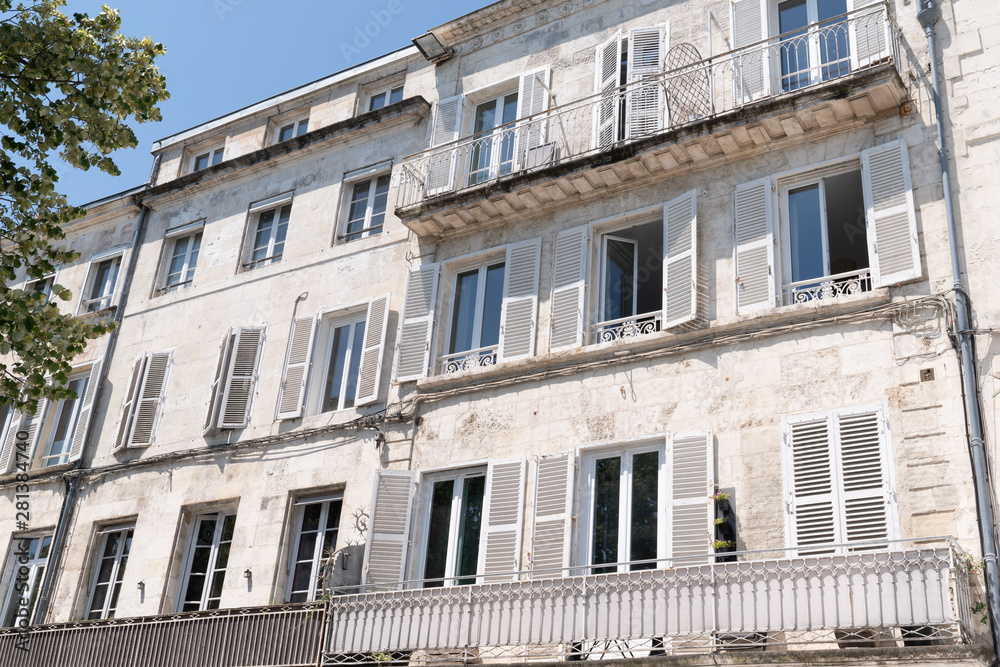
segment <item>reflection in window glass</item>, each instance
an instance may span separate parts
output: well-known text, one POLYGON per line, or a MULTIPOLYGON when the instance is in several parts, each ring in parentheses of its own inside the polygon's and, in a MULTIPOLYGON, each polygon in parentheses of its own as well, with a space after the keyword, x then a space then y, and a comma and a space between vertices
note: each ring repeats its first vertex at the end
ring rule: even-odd
POLYGON ((299 509, 299 529, 293 553, 292 576, 289 598, 289 602, 304 602, 314 600, 318 591, 323 583, 322 574, 324 563, 333 556, 337 541, 342 500, 336 499, 302 505, 299 509))

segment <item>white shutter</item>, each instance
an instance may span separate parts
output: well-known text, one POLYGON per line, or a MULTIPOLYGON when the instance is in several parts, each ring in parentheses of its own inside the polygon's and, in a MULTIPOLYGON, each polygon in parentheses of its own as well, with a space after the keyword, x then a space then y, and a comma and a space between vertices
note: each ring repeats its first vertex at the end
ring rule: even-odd
POLYGON ((290 331, 288 347, 278 400, 277 419, 281 420, 301 417, 310 367, 312 362, 312 350, 316 325, 316 316, 293 318, 290 331))
POLYGON ((144 371, 142 383, 132 407, 135 415, 131 432, 127 441, 127 446, 147 446, 152 444, 158 418, 160 413, 167 380, 172 360, 172 354, 168 352, 159 352, 148 355, 148 360, 144 365, 144 371))
POLYGON ((504 290, 501 315, 500 342, 498 356, 500 361, 534 356, 537 322, 539 273, 541 240, 534 239, 525 242, 509 245, 506 254, 504 290))
POLYGON ((26 456, 19 456, 19 450, 15 447, 12 463, 16 469, 19 461, 24 463, 25 469, 29 469, 35 457, 37 447, 42 431, 41 427, 44 422, 50 404, 47 399, 39 399, 35 412, 31 413, 25 413, 22 417, 20 430, 26 432, 28 436, 26 440, 28 444, 26 456))
POLYGON ((839 536, 835 511, 836 501, 830 420, 825 416, 787 422, 784 431, 785 461, 786 508, 789 514, 788 531, 789 547, 809 547, 837 543, 839 536))
POLYGON ((664 90, 657 77, 663 70, 663 63, 667 48, 667 26, 648 27, 635 28, 629 29, 627 64, 627 82, 631 85, 626 102, 626 136, 634 138, 653 134, 661 129, 665 108, 664 90))
POLYGON ((884 0, 848 0, 848 11, 860 10, 851 17, 849 34, 852 69, 867 67, 891 56, 890 45, 889 23, 884 0))
POLYGON ((531 570, 540 571, 535 578, 563 577, 565 573, 560 570, 569 566, 574 462, 573 452, 563 452, 540 457, 536 462, 534 516, 531 553, 531 570))
POLYGON ((435 263, 410 269, 407 278, 397 355, 396 378, 398 382, 418 379, 427 375, 433 327, 439 265, 435 263))
POLYGON ((487 576, 487 581, 510 580, 511 574, 520 570, 521 530, 523 515, 526 463, 524 458, 490 461, 486 480, 485 497, 479 555, 478 571, 487 576), (506 574, 506 577, 489 577, 489 575, 506 574))
MULTIPOLYGON (((551 69, 547 66, 542 68, 523 73, 520 77, 518 103, 518 119, 524 119, 548 110, 551 69)), ((517 149, 515 153, 518 157, 519 165, 527 165, 526 157, 527 151, 545 144, 547 137, 547 118, 540 117, 518 125, 517 134, 517 149)))
POLYGON ((69 461, 77 461, 81 459, 83 450, 89 430, 93 405, 100 384, 103 361, 99 359, 92 367, 84 394, 81 398, 81 403, 78 414, 77 421, 68 458, 69 461))
POLYGON ((360 406, 378 401, 386 334, 389 313, 390 293, 370 300, 368 307, 364 340, 364 348, 362 352, 355 405, 360 406))
MULTIPOLYGON (((672 434, 667 441, 666 466, 669 483, 667 506, 668 552, 672 558, 682 558, 711 554, 714 537, 714 502, 712 498, 714 489, 714 439, 711 431, 700 431, 683 434, 672 434)), ((686 559, 675 564, 679 566, 687 566, 701 561, 686 559)))
POLYGON ((18 409, 13 409, 10 418, 8 431, 6 432, 0 453, 0 476, 10 471, 15 458, 15 450, 16 434, 21 430, 22 420, 22 414, 18 409))
MULTIPOLYGON (((462 117, 462 96, 456 96, 438 101, 434 117, 431 143, 433 148, 455 141, 459 138, 462 117)), ((426 195, 430 196, 455 189, 456 165, 457 152, 454 146, 447 146, 439 152, 432 152, 428 159, 426 189, 426 195)))
POLYGON ((556 233, 553 266, 553 285, 551 303, 551 327, 549 347, 551 352, 580 346, 584 344, 585 334, 585 311, 587 262, 589 250, 589 231, 586 225, 556 233))
MULTIPOLYGON (((737 102, 748 103, 769 95, 770 91, 770 70, 768 57, 769 49, 762 46, 751 50, 734 54, 735 63, 734 82, 736 88, 734 92, 737 102)), ((768 38, 767 0, 730 0, 731 6, 732 46, 735 51, 768 38)))
POLYGON ((602 95, 594 110, 594 147, 607 147, 612 145, 618 140, 618 114, 620 64, 621 30, 618 30, 608 41, 597 47, 596 57, 595 92, 602 95))
POLYGON ((138 393, 141 387, 141 382, 148 359, 148 355, 140 355, 134 362, 128 389, 124 399, 116 439, 112 449, 114 453, 128 446, 128 440, 135 414, 134 409, 138 393))
POLYGON ((230 362, 227 369, 219 426, 224 429, 235 429, 248 427, 250 412, 257 374, 258 365, 264 340, 264 330, 260 328, 241 328, 236 331, 230 362))
POLYGON ((663 329, 693 321, 697 314, 697 222, 696 191, 692 190, 664 205, 664 269, 663 273, 664 289, 663 301, 664 315, 663 329))
POLYGON ((773 202, 771 179, 768 177, 734 187, 733 197, 734 227, 734 262, 736 282, 736 301, 737 311, 742 314, 776 305, 776 291, 773 202))
POLYGON ((234 338, 234 333, 231 328, 222 338, 214 379, 211 387, 203 432, 206 436, 214 434, 218 428, 218 420, 224 389, 224 379, 234 338))
MULTIPOLYGON (((888 466, 888 441, 880 411, 841 414, 836 416, 842 497, 844 512, 842 542, 859 542, 890 539, 895 538, 890 477, 888 466)), ((878 548, 878 546, 869 546, 865 548, 878 548)))
POLYGON ((879 288, 920 277, 922 273, 917 236, 916 221, 906 145, 901 141, 894 141, 862 152, 861 159, 867 223, 867 231, 874 283, 879 288))
POLYGON ((413 473, 409 471, 391 470, 376 470, 375 485, 368 533, 364 557, 363 573, 365 585, 384 585, 402 581, 404 577, 413 494, 413 473))

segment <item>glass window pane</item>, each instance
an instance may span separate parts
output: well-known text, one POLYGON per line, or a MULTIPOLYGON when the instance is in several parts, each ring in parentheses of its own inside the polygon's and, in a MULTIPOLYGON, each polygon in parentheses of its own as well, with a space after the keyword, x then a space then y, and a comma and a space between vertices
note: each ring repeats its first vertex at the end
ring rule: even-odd
MULTIPOLYGON (((619 533, 621 457, 598 459, 595 463, 593 529, 593 565, 618 562, 618 545, 619 533)), ((612 572, 615 567, 593 569, 595 573, 612 572)))
POLYGON ((104 604, 106 599, 109 587, 108 583, 103 583, 96 586, 88 618, 93 619, 101 618, 103 613, 104 604))
POLYGON ((787 92, 808 85, 810 76, 809 69, 809 39, 804 29, 808 24, 807 0, 788 0, 778 5, 779 32, 784 36, 780 48, 782 89, 787 92))
POLYGON ((515 92, 505 96, 504 101, 502 120, 502 124, 511 123, 517 119, 518 93, 515 92))
POLYGON ((198 527, 197 545, 202 546, 209 546, 213 544, 216 524, 216 518, 208 518, 200 520, 198 527))
POLYGON ((476 134, 491 129, 496 126, 496 99, 491 101, 481 104, 476 108, 474 123, 474 133, 476 134))
POLYGON ((606 244, 604 298, 604 313, 603 317, 605 321, 614 320, 635 315, 634 306, 636 247, 635 243, 631 241, 608 238, 606 244))
POLYGON ((348 367, 348 375, 343 400, 343 404, 345 408, 354 407, 357 390, 358 377, 362 355, 364 342, 365 322, 360 322, 354 325, 353 339, 350 351, 350 359, 348 367))
POLYGON ((456 281, 455 300, 453 309, 449 353, 454 353, 473 349, 473 338, 476 310, 476 299, 479 276, 478 269, 457 275, 456 281))
POLYGON ((300 534, 299 547, 295 557, 297 561, 311 560, 314 556, 318 533, 314 532, 300 534))
POLYGON ((279 260, 283 252, 283 246, 286 236, 288 223, 290 215, 290 205, 285 205, 280 211, 278 223, 275 232, 275 237, 273 247, 271 254, 275 261, 279 260))
MULTIPOLYGON (((196 611, 199 607, 204 589, 205 579, 205 574, 191 574, 188 580, 188 584, 184 599, 186 603, 194 603, 199 606, 193 607, 196 611)), ((187 605, 184 610, 188 610, 187 605)))
POLYGON ((487 270, 482 319, 482 329, 479 347, 487 347, 499 344, 500 325, 505 271, 505 264, 490 266, 487 270))
POLYGON ((208 166, 209 158, 209 154, 204 154, 196 157, 194 170, 200 170, 205 168, 208 166))
POLYGON ((212 164, 215 165, 219 164, 222 160, 224 153, 224 149, 221 148, 214 151, 212 158, 212 164))
POLYGON ((788 199, 790 245, 793 282, 812 279, 827 275, 822 246, 822 224, 820 207, 819 184, 815 184, 788 191, 788 199))
POLYGON ((306 505, 303 509, 303 513, 302 532, 318 531, 322 508, 322 503, 306 505))
POLYGON ((279 142, 282 142, 292 138, 295 126, 291 124, 285 126, 281 128, 279 135, 279 142))
MULTIPOLYGON (((655 451, 633 455, 632 460, 631 517, 630 524, 631 535, 629 560, 633 561, 653 559, 657 558, 658 494, 659 453, 655 451)), ((631 566, 633 570, 640 569, 651 569, 656 567, 656 562, 631 566)))
POLYGON ((258 261, 267 257, 267 252, 272 233, 272 228, 274 221, 275 211, 272 209, 261 213, 259 217, 254 241, 253 252, 251 259, 254 261, 258 261))
POLYGON ((298 122, 296 136, 300 136, 306 133, 308 126, 308 119, 305 119, 298 122))
POLYGON ((292 586, 292 591, 304 591, 307 597, 311 589, 312 561, 296 563, 293 571, 292 586))
MULTIPOLYGON (((427 546, 425 557, 424 579, 441 579, 446 575, 447 552, 454 487, 454 480, 445 480, 434 484, 432 489, 430 515, 427 534, 427 546)), ((427 582, 425 587, 435 587, 444 585, 441 581, 427 582)))
POLYGON ((343 391, 343 379, 347 362, 347 357, 350 341, 350 325, 335 328, 333 333, 329 364, 327 374, 327 386, 323 406, 323 412, 339 410, 341 398, 343 391))
POLYGON ((354 185, 352 197, 348 213, 348 218, 347 233, 350 234, 363 230, 368 204, 368 197, 371 181, 365 180, 359 182, 354 185))
POLYGON ((386 174, 378 178, 372 204, 372 211, 369 224, 369 228, 374 232, 379 231, 383 225, 387 202, 390 180, 390 175, 386 174))
MULTIPOLYGON (((465 479, 463 485, 463 493, 461 505, 460 522, 458 529, 458 537, 456 561, 456 576, 462 577, 476 574, 478 564, 482 514, 485 484, 485 476, 478 476, 465 479)), ((475 584, 475 576, 470 578, 458 579, 456 583, 460 585, 475 584)))
POLYGON ((386 101, 386 97, 385 93, 379 93, 379 94, 372 96, 370 102, 369 111, 379 109, 385 106, 386 101))
POLYGON ((865 205, 863 195, 861 170, 859 170, 826 178, 825 186, 827 229, 830 269, 829 273, 833 275, 868 268, 869 264, 865 205))
POLYGON ((392 104, 399 102, 403 99, 403 87, 399 87, 394 89, 390 92, 389 103, 392 104))

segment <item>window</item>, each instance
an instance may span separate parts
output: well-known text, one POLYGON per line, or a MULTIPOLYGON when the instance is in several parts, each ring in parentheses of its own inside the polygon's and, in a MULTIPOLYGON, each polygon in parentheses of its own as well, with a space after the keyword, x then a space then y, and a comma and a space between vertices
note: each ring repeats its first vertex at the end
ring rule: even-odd
POLYGON ((472 584, 476 582, 476 574, 478 570, 486 475, 486 468, 478 468, 426 482, 427 491, 423 501, 427 526, 422 557, 423 571, 419 578, 430 580, 425 582, 426 587, 472 584))
POLYGON ((626 36, 620 30, 596 49, 596 93, 602 97, 595 110, 594 129, 594 142, 596 146, 607 147, 627 138, 636 138, 659 131, 663 126, 666 107, 662 84, 657 78, 662 72, 667 49, 669 30, 666 25, 630 29, 626 36))
POLYGON ((318 412, 328 412, 353 407, 356 399, 357 384, 365 333, 365 320, 335 325, 328 325, 326 333, 326 374, 322 389, 322 397, 318 412))
POLYGON ((323 566, 333 556, 337 543, 342 505, 340 496, 334 498, 322 499, 307 499, 297 503, 297 528, 293 551, 288 598, 290 602, 304 602, 314 600, 325 581, 323 566))
POLYGON ((293 121, 280 123, 276 132, 276 143, 284 142, 294 137, 300 136, 306 133, 308 129, 309 119, 308 117, 299 119, 293 121))
POLYGON ((25 286, 25 290, 43 294, 47 303, 51 298, 51 294, 55 276, 54 274, 43 277, 40 279, 28 281, 25 286))
POLYGON ((280 262, 283 253, 288 223, 290 218, 291 202, 286 198, 287 203, 265 207, 251 207, 251 229, 246 260, 243 265, 244 270, 253 269, 271 263, 280 262))
POLYGON ((68 463, 73 438, 80 415, 80 409, 86 394, 89 374, 85 373, 68 378, 67 387, 76 394, 76 398, 66 399, 54 402, 49 402, 40 433, 40 457, 37 463, 37 468, 68 463))
POLYGON ((183 593, 178 605, 178 611, 195 611, 217 609, 219 608, 233 538, 236 516, 235 511, 222 511, 198 515, 194 519, 181 589, 183 593))
POLYGON ((350 201, 348 206, 345 230, 341 238, 349 240, 371 236, 382 231, 386 210, 391 177, 389 173, 384 173, 348 183, 345 178, 345 183, 350 193, 350 201))
POLYGON ((386 90, 381 90, 370 95, 368 106, 368 111, 376 110, 388 105, 396 103, 403 99, 403 86, 402 85, 386 90))
POLYGON ((167 251, 165 272, 162 282, 161 292, 169 292, 185 288, 191 285, 195 274, 203 235, 204 221, 202 220, 167 232, 165 236, 167 251))
POLYGON ((258 327, 241 327, 230 329, 222 338, 214 381, 211 387, 205 424, 204 435, 213 435, 220 429, 244 428, 248 426, 260 358, 265 337, 265 329, 258 327))
POLYGON ((786 0, 776 4, 778 31, 782 37, 780 45, 780 91, 787 92, 821 81, 825 81, 848 74, 851 68, 850 53, 848 43, 847 0, 786 0))
POLYGON ((494 365, 499 344, 501 312, 506 271, 504 262, 497 262, 457 273, 454 280, 453 294, 447 350, 442 359, 442 372, 448 373, 471 367, 494 365))
POLYGON ((202 152, 198 151, 192 158, 192 162, 191 171, 198 171, 218 164, 223 160, 224 152, 224 146, 220 146, 202 152))
POLYGON ((133 538, 133 527, 102 530, 99 536, 98 558, 95 567, 88 606, 87 620, 114 618, 117 607, 126 566, 133 538))
POLYGON ((158 352, 142 355, 134 361, 130 382, 125 396, 116 439, 114 446, 114 452, 123 448, 148 446, 153 443, 157 421, 160 414, 166 385, 173 358, 172 352, 158 352))
POLYGON ((597 342, 605 342, 660 330, 662 322, 663 296, 663 234, 661 221, 655 221, 609 232, 601 237, 600 301, 599 322, 594 328, 597 342))
POLYGON ((105 253, 92 259, 88 270, 88 274, 83 293, 83 297, 80 309, 81 313, 99 311, 110 307, 118 301, 116 291, 124 250, 114 250, 109 253, 105 253))
POLYGON ((468 171, 468 185, 472 186, 511 173, 514 168, 514 145, 515 133, 512 128, 500 128, 516 120, 518 107, 518 91, 513 91, 477 104, 474 109, 472 133, 474 138, 470 148, 470 161, 468 171))
POLYGON ((3 627, 13 627, 25 622, 31 624, 51 545, 51 536, 27 536, 13 538, 7 566, 9 585, 3 615, 3 627))

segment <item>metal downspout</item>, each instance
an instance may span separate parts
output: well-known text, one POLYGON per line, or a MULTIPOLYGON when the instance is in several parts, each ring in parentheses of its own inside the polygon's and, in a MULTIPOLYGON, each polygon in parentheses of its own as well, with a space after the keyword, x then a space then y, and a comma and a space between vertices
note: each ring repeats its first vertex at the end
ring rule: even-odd
POLYGON ((970 452, 972 463, 978 515, 985 568, 987 602, 995 653, 1000 649, 1000 578, 998 567, 994 512, 991 500, 989 475, 985 453, 982 415, 977 384, 978 377, 971 328, 971 299, 962 280, 960 254, 957 237, 950 173, 944 126, 944 113, 941 102, 940 81, 937 63, 937 46, 934 26, 941 16, 941 11, 934 0, 924 0, 917 17, 927 37, 939 149, 939 154, 957 313, 958 335, 965 405, 968 422, 970 452))

